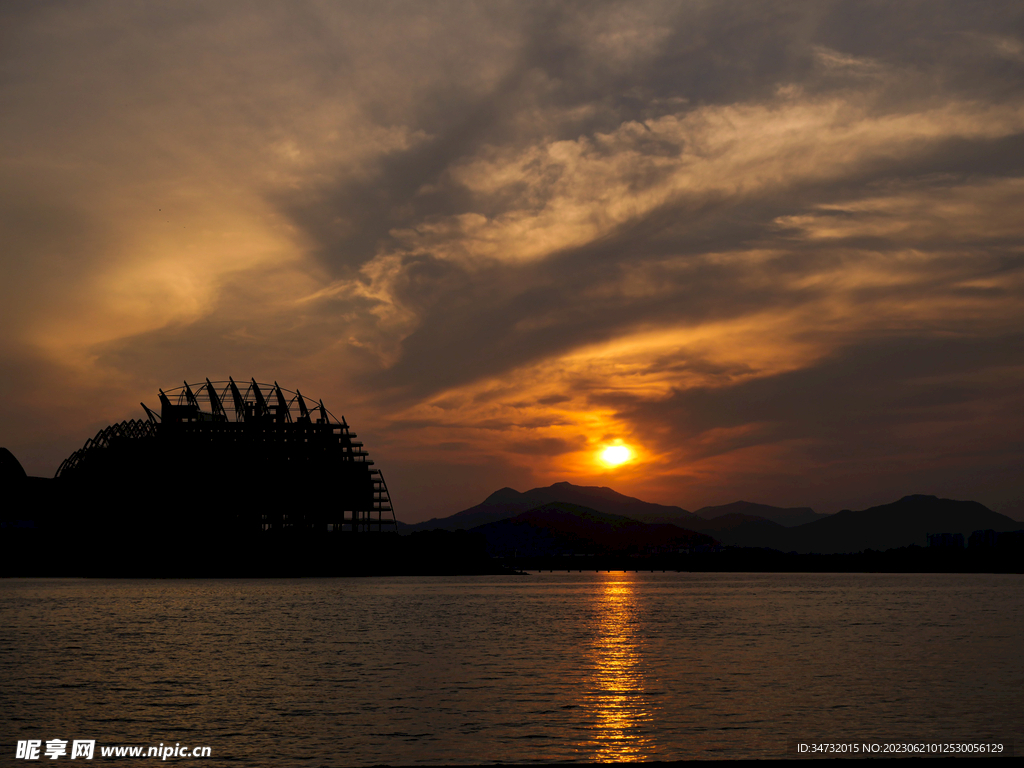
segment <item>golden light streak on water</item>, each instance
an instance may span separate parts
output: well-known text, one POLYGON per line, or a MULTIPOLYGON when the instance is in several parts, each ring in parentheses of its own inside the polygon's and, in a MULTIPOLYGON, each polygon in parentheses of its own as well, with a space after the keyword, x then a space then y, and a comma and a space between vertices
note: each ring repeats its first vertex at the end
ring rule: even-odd
POLYGON ((592 675, 583 703, 583 710, 593 716, 594 734, 592 742, 593 758, 602 761, 641 761, 649 757, 653 749, 649 727, 652 715, 647 696, 643 659, 642 638, 637 630, 642 625, 637 616, 639 609, 635 581, 636 573, 608 573, 600 591, 595 594, 598 616, 592 650, 592 675))

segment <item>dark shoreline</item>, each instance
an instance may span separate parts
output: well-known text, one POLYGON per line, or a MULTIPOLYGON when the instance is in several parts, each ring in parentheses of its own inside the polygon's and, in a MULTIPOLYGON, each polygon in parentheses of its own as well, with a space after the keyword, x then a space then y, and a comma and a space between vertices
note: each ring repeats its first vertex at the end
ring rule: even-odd
MULTIPOLYGON (((605 571, 849 573, 1024 573, 1024 532, 980 528, 972 534, 941 534, 928 539, 943 546, 914 546, 840 554, 807 554, 811 551, 863 548, 877 541, 924 541, 923 529, 961 531, 1001 522, 979 505, 920 496, 905 497, 895 504, 849 514, 870 519, 826 536, 756 539, 761 546, 722 546, 719 539, 672 525, 643 523, 568 503, 553 502, 510 518, 464 530, 422 530, 402 535, 370 520, 360 525, 329 525, 326 516, 292 517, 289 505, 274 505, 258 483, 204 492, 178 485, 140 490, 136 475, 129 482, 107 486, 72 483, 54 479, 23 477, 16 481, 0 520, 0 577, 284 578, 334 576, 414 576, 511 575, 529 571, 605 571), (892 528, 901 519, 901 535, 867 536, 864 531, 892 528), (264 508, 279 512, 265 515, 272 523, 261 527, 256 521, 264 508)), ((783 532, 844 521, 835 516, 783 532)))
POLYGON ((512 573, 506 565, 487 556, 480 538, 463 532, 403 536, 388 533, 264 534, 237 536, 199 532, 187 536, 178 534, 114 535, 110 530, 61 534, 51 529, 5 529, 0 536, 0 577, 177 578, 278 578, 346 576, 499 575, 512 573))
POLYGON ((296 537, 258 540, 204 540, 122 541, 115 545, 100 538, 86 537, 61 541, 33 530, 5 531, 0 548, 0 577, 177 578, 266 578, 419 576, 522 575, 527 572, 579 572, 848 573, 965 573, 1024 574, 1024 560, 1015 549, 909 547, 881 552, 872 551, 850 554, 803 554, 751 548, 727 548, 720 552, 634 556, 619 554, 566 555, 495 558, 485 556, 472 534, 448 533, 431 536, 364 535, 326 541, 296 537))

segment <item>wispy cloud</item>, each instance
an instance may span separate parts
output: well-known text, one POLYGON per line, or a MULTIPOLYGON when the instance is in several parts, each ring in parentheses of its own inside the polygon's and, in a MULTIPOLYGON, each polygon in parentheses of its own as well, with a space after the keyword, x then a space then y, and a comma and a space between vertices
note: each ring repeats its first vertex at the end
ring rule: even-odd
POLYGON ((135 414, 135 402, 182 378, 249 376, 292 382, 349 415, 414 517, 453 510, 502 485, 569 480, 607 484, 656 500, 694 506, 746 497, 835 508, 919 490, 974 497, 999 507, 1019 499, 1021 355, 1024 165, 1024 19, 1016 4, 901 4, 864 11, 859 3, 436 3, 383 5, 178 4, 172 8, 104 4, 4 7, 0 92, 5 104, 0 212, 4 251, 2 362, 8 396, 0 412, 5 442, 37 473, 49 472, 96 427, 135 414), (637 460, 613 471, 594 460, 599 448, 618 440, 634 446, 637 460))

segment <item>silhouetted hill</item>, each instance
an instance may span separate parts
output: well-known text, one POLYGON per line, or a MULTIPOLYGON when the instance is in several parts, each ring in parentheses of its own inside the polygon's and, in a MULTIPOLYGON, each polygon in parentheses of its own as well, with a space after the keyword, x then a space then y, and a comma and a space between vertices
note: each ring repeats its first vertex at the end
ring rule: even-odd
MULTIPOLYGON (((702 521, 695 530, 712 531, 722 531, 731 530, 749 523, 766 522, 770 523, 772 522, 764 518, 750 514, 732 513, 719 516, 710 520, 702 521)), ((776 528, 783 527, 773 522, 771 527, 776 528)))
MULTIPOLYGON (((927 533, 961 533, 966 537, 976 530, 1010 531, 1019 529, 1021 524, 976 502, 939 499, 933 496, 908 496, 896 502, 860 511, 845 510, 834 515, 820 515, 805 507, 786 508, 743 502, 701 509, 702 517, 681 508, 648 503, 602 487, 583 487, 564 482, 522 493, 506 487, 490 495, 483 503, 446 518, 436 519, 412 526, 402 526, 402 532, 436 529, 465 531, 512 518, 548 504, 577 505, 595 514, 632 519, 635 523, 666 524, 712 537, 729 546, 768 548, 785 552, 820 553, 851 553, 871 549, 880 551, 914 545, 925 546, 927 533), (796 525, 792 521, 812 517, 811 521, 796 525)), ((551 522, 547 533, 534 532, 522 543, 528 547, 565 546, 567 534, 551 522)), ((591 536, 577 532, 586 541, 599 541, 591 536)))
POLYGON ((512 517, 520 513, 549 503, 560 502, 579 505, 603 513, 628 517, 641 522, 675 524, 692 529, 695 524, 707 522, 681 507, 656 504, 626 496, 606 487, 577 486, 567 482, 560 482, 547 487, 537 488, 521 493, 511 488, 503 488, 490 495, 480 504, 445 518, 435 518, 425 522, 401 528, 405 531, 437 529, 451 530, 466 529, 512 517))
POLYGON ((535 506, 525 495, 511 488, 506 487, 494 492, 479 504, 444 518, 433 518, 427 521, 400 527, 400 531, 445 530, 468 530, 477 526, 514 516, 535 506))
POLYGON ((818 520, 828 516, 818 513, 809 507, 783 508, 744 501, 739 501, 724 505, 704 507, 693 513, 701 517, 711 520, 727 515, 740 514, 755 516, 769 520, 783 526, 790 527, 800 525, 818 520))
POLYGON ((624 516, 609 514, 579 505, 563 502, 552 502, 508 518, 476 527, 470 532, 481 534, 487 538, 488 552, 493 556, 507 557, 514 554, 521 557, 617 553, 639 555, 673 552, 694 546, 715 544, 712 537, 669 524, 646 524, 624 516))
POLYGON ((789 529, 775 522, 758 516, 730 512, 695 526, 694 530, 713 536, 727 546, 758 547, 772 546, 786 541, 785 537, 789 529))
MULTIPOLYGON (((714 536, 727 546, 768 548, 785 552, 816 553, 826 554, 859 552, 868 549, 881 551, 914 545, 925 546, 927 533, 962 533, 966 539, 972 531, 990 529, 1001 531, 1017 530, 1021 525, 1010 518, 992 511, 976 502, 939 499, 933 496, 908 496, 896 502, 860 511, 845 510, 834 515, 823 515, 814 521, 789 528, 764 517, 732 512, 721 514, 706 523, 692 526, 694 530, 714 536)), ((765 505, 738 503, 713 509, 764 509, 765 505)))
POLYGON ((896 502, 859 511, 845 510, 820 520, 785 530, 779 540, 766 542, 760 545, 785 551, 829 553, 857 552, 869 549, 881 551, 913 545, 926 546, 928 533, 961 533, 966 537, 976 530, 1012 531, 1019 528, 1020 524, 1008 517, 995 512, 976 502, 941 499, 934 496, 914 495, 904 497, 896 502))

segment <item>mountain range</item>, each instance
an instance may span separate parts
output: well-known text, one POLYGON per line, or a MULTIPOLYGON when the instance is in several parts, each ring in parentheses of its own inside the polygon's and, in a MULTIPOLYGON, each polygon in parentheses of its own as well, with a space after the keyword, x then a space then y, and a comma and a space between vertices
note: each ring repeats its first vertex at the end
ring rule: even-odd
POLYGON ((809 507, 783 508, 743 501, 738 501, 726 505, 701 507, 694 514, 699 517, 712 520, 728 516, 740 515, 763 518, 787 527, 799 525, 828 517, 828 515, 817 513, 809 507))
POLYGON ((663 523, 645 523, 619 515, 608 514, 567 502, 551 502, 512 517, 475 527, 472 531, 486 537, 489 555, 498 556, 519 556, 582 555, 597 555, 617 553, 646 554, 674 553, 684 548, 714 545, 712 537, 663 523))
POLYGON ((692 529, 693 525, 706 521, 693 513, 679 507, 650 503, 626 496, 606 487, 577 486, 564 481, 545 487, 536 488, 522 493, 507 487, 494 492, 479 504, 445 518, 437 518, 402 528, 410 531, 437 529, 451 530, 468 529, 508 518, 548 503, 559 502, 576 505, 607 514, 617 515, 648 523, 669 523, 692 529))
POLYGON ((695 513, 679 507, 648 503, 604 487, 585 487, 563 482, 521 493, 511 488, 500 489, 477 505, 445 518, 437 518, 411 526, 401 525, 403 532, 422 530, 472 530, 486 535, 492 552, 510 548, 546 551, 567 550, 571 541, 578 550, 584 541, 595 551, 608 551, 613 544, 618 550, 683 547, 715 540, 729 546, 760 547, 789 552, 815 552, 824 554, 888 549, 925 544, 928 533, 962 533, 966 539, 974 530, 1011 531, 1021 529, 1021 524, 976 502, 945 499, 924 495, 909 495, 895 502, 859 511, 846 510, 832 515, 822 515, 807 507, 783 508, 741 501, 726 505, 702 508, 695 513))

